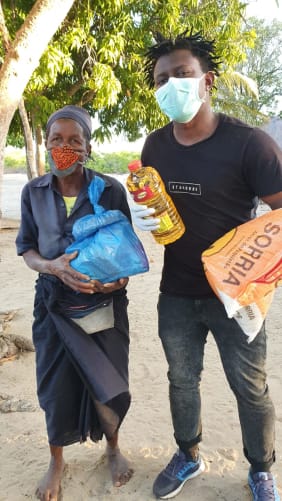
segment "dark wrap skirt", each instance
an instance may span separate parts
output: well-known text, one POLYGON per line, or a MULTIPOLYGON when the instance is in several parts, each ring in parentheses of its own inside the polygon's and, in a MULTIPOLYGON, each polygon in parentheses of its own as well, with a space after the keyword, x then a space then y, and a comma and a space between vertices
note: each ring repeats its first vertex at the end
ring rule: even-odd
POLYGON ((45 412, 48 437, 50 445, 63 446, 84 441, 89 437, 94 441, 101 440, 104 434, 109 440, 118 429, 129 408, 130 398, 128 383, 129 330, 127 312, 128 301, 125 289, 113 294, 113 301, 115 324, 113 328, 88 335, 65 314, 66 298, 73 302, 83 299, 93 302, 97 301, 97 295, 76 294, 66 287, 55 277, 48 275, 40 275, 37 281, 34 307, 33 340, 36 352, 37 393, 40 405, 45 412))

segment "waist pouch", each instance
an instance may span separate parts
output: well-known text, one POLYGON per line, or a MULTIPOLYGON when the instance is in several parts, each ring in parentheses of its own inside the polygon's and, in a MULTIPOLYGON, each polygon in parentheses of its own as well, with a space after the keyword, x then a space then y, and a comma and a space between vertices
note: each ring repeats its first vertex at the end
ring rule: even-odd
POLYGON ((78 293, 75 292, 60 282, 57 278, 50 275, 42 274, 38 276, 52 283, 52 301, 56 306, 57 311, 65 317, 70 319, 88 334, 90 334, 114 327, 114 318, 113 299, 112 295, 97 293, 93 295, 78 293))
POLYGON ((72 307, 69 310, 71 320, 83 329, 85 333, 90 334, 114 327, 114 321, 113 300, 114 299, 110 298, 97 305, 89 311, 83 311, 83 316, 77 316, 78 313, 82 314, 76 308, 71 311, 72 307))

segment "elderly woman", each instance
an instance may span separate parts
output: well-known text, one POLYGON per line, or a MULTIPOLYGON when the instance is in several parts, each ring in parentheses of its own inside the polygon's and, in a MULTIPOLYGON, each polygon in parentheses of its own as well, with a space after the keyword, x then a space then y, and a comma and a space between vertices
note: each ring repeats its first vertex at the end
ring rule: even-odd
POLYGON ((83 216, 94 212, 88 197, 88 187, 94 176, 101 176, 106 184, 99 203, 106 209, 119 209, 130 219, 130 214, 124 188, 117 180, 86 168, 85 164, 90 154, 91 118, 84 108, 69 105, 53 113, 48 120, 46 130, 46 144, 51 172, 27 183, 22 192, 21 224, 16 241, 18 255, 22 255, 27 265, 38 273, 34 306, 33 338, 36 351, 37 392, 40 404, 45 413, 51 458, 49 468, 37 489, 37 498, 44 500, 57 500, 64 468, 63 446, 83 441, 89 437, 96 442, 105 435, 107 442, 107 455, 114 485, 119 486, 127 482, 132 474, 132 470, 118 449, 118 430, 131 402, 128 386, 128 355, 129 341, 126 288, 128 277, 111 283, 102 283, 74 270, 70 264, 76 253, 66 254, 65 250, 72 241, 72 228, 75 221, 83 216), (88 335, 65 312, 75 310, 92 311, 93 332, 88 335), (102 304, 110 305, 104 309, 106 321, 102 330, 95 323, 95 308, 102 304), (109 321, 107 311, 111 305, 113 314, 113 322, 109 321))

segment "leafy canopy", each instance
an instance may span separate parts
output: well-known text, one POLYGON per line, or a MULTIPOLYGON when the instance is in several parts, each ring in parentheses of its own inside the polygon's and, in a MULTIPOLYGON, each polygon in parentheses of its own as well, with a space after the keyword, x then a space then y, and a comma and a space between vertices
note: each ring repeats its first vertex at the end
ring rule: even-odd
MULTIPOLYGON (((25 90, 24 98, 33 126, 44 125, 50 113, 57 108, 70 103, 82 105, 94 116, 98 117, 100 125, 95 131, 94 136, 97 141, 110 138, 112 134, 124 133, 130 141, 137 139, 140 135, 164 124, 167 120, 160 112, 156 104, 153 91, 148 89, 145 83, 143 70, 144 56, 148 46, 154 43, 154 36, 157 32, 174 36, 186 30, 202 31, 206 37, 216 40, 218 53, 222 62, 222 74, 228 82, 234 68, 245 61, 246 51, 255 45, 255 31, 252 27, 243 29, 246 2, 238 0, 139 0, 76 0, 66 19, 50 42, 25 90)), ((9 31, 13 39, 34 2, 27 0, 18 0, 17 2, 3 1, 3 7, 9 31)), ((239 88, 248 89, 248 84, 239 77, 232 82, 239 88)), ((13 131, 18 129, 17 120, 15 116, 13 131)), ((224 112, 224 101, 219 104, 224 112)), ((218 97, 214 94, 214 102, 218 97)))

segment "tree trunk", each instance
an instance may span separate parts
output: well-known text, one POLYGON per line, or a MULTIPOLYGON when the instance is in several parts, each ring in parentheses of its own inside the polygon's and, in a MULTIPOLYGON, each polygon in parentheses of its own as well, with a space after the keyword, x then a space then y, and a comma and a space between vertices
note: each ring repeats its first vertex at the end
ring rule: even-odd
POLYGON ((46 173, 45 164, 45 145, 43 136, 42 127, 38 125, 35 129, 36 149, 36 162, 38 174, 40 176, 45 174, 46 173))
MULTIPOLYGON (((66 16, 73 4, 75 0, 37 0, 31 10, 25 21, 17 33, 15 38, 8 48, 3 64, 0 71, 0 184, 0 193, 2 190, 2 183, 4 168, 4 153, 7 135, 9 130, 10 123, 17 108, 25 88, 33 72, 39 64, 40 57, 46 48, 50 40, 66 16)), ((4 33, 5 22, 1 2, 0 3, 0 30, 4 39, 6 33, 4 33)), ((0 210, 2 207, 1 194, 0 196, 0 210)))
POLYGON ((32 133, 23 99, 21 99, 18 107, 21 120, 23 128, 25 144, 26 157, 27 169, 27 176, 29 180, 37 177, 37 172, 35 158, 34 143, 32 133))

